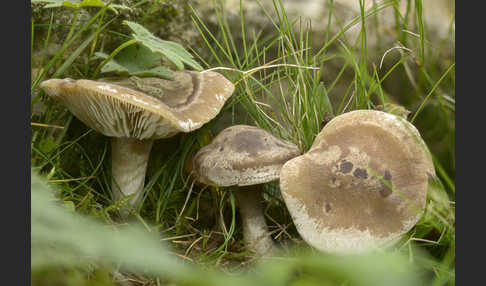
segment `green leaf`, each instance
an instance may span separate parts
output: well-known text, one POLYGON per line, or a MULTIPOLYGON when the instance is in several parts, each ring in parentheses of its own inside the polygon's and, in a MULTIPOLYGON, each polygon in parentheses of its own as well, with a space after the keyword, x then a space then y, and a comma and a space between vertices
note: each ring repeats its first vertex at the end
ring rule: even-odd
POLYGON ((78 5, 78 7, 102 7, 106 5, 107 4, 100 0, 82 0, 78 5))
POLYGON ((131 28, 134 33, 132 35, 137 41, 148 48, 153 52, 161 54, 174 64, 179 70, 183 70, 185 64, 199 71, 203 69, 193 58, 193 56, 189 53, 180 45, 174 42, 162 40, 153 35, 152 33, 142 26, 134 22, 124 21, 123 23, 127 25, 131 28))
POLYGON ((133 72, 152 68, 156 66, 160 62, 161 56, 158 54, 151 51, 147 48, 143 46, 136 45, 132 45, 127 47, 115 56, 114 60, 121 65, 125 67, 128 71, 133 72))
MULTIPOLYGON (((105 64, 101 70, 101 73, 109 73, 113 72, 122 75, 130 75, 142 77, 152 76, 164 78, 168 79, 172 78, 172 70, 157 65, 160 63, 161 55, 152 51, 148 48, 142 45, 131 45, 124 49, 113 58, 105 64)), ((107 59, 109 55, 102 53, 94 53, 97 58, 107 59)))
MULTIPOLYGON (((103 7, 107 4, 106 3, 100 0, 84 0, 78 4, 78 8, 83 7, 103 7)), ((118 14, 118 12, 115 8, 119 9, 130 10, 131 10, 131 8, 127 6, 118 4, 110 4, 108 8, 117 14, 118 14)))
MULTIPOLYGON (((127 68, 120 64, 114 59, 111 60, 105 64, 101 70, 102 73, 106 73, 113 72, 123 75, 129 73, 127 68)), ((101 58, 105 59, 109 56, 103 53, 97 52, 96 52, 94 58, 101 58)))

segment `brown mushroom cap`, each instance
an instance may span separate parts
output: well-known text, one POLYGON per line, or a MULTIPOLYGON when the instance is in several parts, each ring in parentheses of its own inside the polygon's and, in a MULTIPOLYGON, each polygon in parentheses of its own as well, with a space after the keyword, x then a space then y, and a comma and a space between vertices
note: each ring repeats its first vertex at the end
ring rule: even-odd
POLYGON ((291 143, 280 139, 268 132, 257 127, 245 125, 237 125, 225 129, 218 134, 209 145, 202 148, 195 156, 193 162, 193 169, 199 181, 209 185, 218 186, 230 186, 234 185, 243 186, 264 183, 278 179, 281 167, 288 160, 300 154, 298 147, 291 143))
POLYGON ((169 137, 179 132, 189 132, 200 127, 218 114, 225 102, 234 91, 234 85, 218 72, 203 72, 185 71, 173 73, 174 80, 166 80, 158 78, 149 78, 99 81, 64 79, 52 79, 42 82, 40 86, 45 90, 48 95, 53 96, 60 100, 73 114, 90 127, 107 136, 143 139, 156 139, 169 137))
POLYGON ((347 252, 360 251, 394 242, 413 227, 421 217, 425 207, 429 176, 436 176, 430 154, 417 129, 405 119, 381 111, 359 110, 337 116, 326 125, 316 138, 310 150, 305 154, 289 161, 282 167, 280 179, 281 192, 298 231, 306 242, 320 250, 331 252, 347 252))

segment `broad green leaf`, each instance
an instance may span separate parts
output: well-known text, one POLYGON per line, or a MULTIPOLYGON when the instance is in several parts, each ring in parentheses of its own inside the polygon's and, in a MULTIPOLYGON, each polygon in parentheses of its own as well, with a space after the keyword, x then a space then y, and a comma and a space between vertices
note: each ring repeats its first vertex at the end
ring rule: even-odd
POLYGON ((134 22, 124 21, 123 23, 127 25, 131 28, 134 33, 132 35, 137 41, 148 48, 152 51, 161 54, 174 64, 180 70, 184 69, 184 64, 185 64, 199 71, 203 69, 193 58, 193 56, 186 51, 182 46, 174 42, 162 40, 153 35, 152 33, 142 26, 134 22))
MULTIPOLYGON (((115 59, 112 59, 105 64, 101 70, 101 73, 105 73, 114 72, 121 75, 129 74, 128 69, 122 65, 118 63, 115 59)), ((105 59, 109 57, 109 56, 103 53, 97 52, 95 54, 95 58, 101 58, 105 59)))
MULTIPOLYGON (((78 5, 78 7, 103 7, 107 4, 106 3, 100 0, 82 0, 78 5)), ((131 9, 131 8, 127 6, 118 4, 110 4, 109 7, 109 9, 113 11, 117 14, 118 14, 118 11, 116 9, 132 10, 131 9)))
POLYGON ((132 45, 127 47, 121 51, 115 56, 114 60, 119 64, 126 68, 130 72, 134 72, 142 70, 150 69, 154 67, 160 63, 161 56, 158 54, 153 52, 146 47, 139 45, 132 45))
MULTIPOLYGON (((101 70, 101 73, 106 73, 113 72, 122 75, 132 75, 142 77, 152 76, 170 79, 172 74, 171 70, 157 65, 160 63, 161 55, 152 51, 148 48, 142 45, 133 45, 125 48, 112 59, 105 64, 101 70)), ((107 54, 101 53, 95 53, 95 57, 105 59, 109 57, 107 54)))
POLYGON ((78 5, 78 7, 102 7, 106 5, 106 3, 100 0, 82 0, 78 5))

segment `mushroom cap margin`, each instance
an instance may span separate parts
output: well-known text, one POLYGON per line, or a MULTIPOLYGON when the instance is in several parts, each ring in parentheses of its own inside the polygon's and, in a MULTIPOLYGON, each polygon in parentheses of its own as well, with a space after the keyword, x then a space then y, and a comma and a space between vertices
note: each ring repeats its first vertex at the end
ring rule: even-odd
POLYGON ((242 186, 260 184, 276 180, 279 178, 280 170, 285 162, 301 154, 299 149, 295 144, 285 141, 258 127, 246 125, 234 125, 223 130, 214 138, 212 142, 199 150, 193 159, 193 169, 199 181, 209 185, 220 186, 242 186))
POLYGON ((234 85, 221 74, 214 72, 206 72, 202 73, 189 71, 175 73, 188 74, 192 80, 192 92, 188 94, 185 104, 177 106, 170 106, 160 99, 149 95, 139 90, 118 84, 103 81, 63 79, 52 79, 42 82, 40 86, 49 95, 55 97, 60 101, 77 117, 87 125, 105 135, 116 137, 132 137, 140 139, 154 139, 170 137, 179 132, 189 132, 198 128, 212 119, 219 113, 225 102, 234 91, 234 85))

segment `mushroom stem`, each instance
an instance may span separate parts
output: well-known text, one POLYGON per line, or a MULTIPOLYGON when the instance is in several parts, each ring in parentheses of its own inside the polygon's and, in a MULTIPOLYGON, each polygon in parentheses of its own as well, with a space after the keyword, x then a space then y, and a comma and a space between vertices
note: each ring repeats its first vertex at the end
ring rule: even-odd
MULTIPOLYGON (((130 199, 130 206, 138 208, 141 200, 144 186, 144 183, 148 160, 151 148, 152 148, 153 140, 141 140, 129 138, 112 138, 111 142, 112 146, 112 190, 114 199, 118 200, 125 196, 136 194, 133 198, 130 199)), ((128 210, 122 210, 122 216, 126 217, 128 213, 128 210)))
POLYGON ((237 199, 242 220, 244 238, 249 248, 258 255, 263 255, 269 252, 274 248, 274 244, 269 234, 268 227, 265 221, 262 208, 260 204, 261 192, 261 185, 254 185, 248 186, 241 187, 234 193, 237 199))

